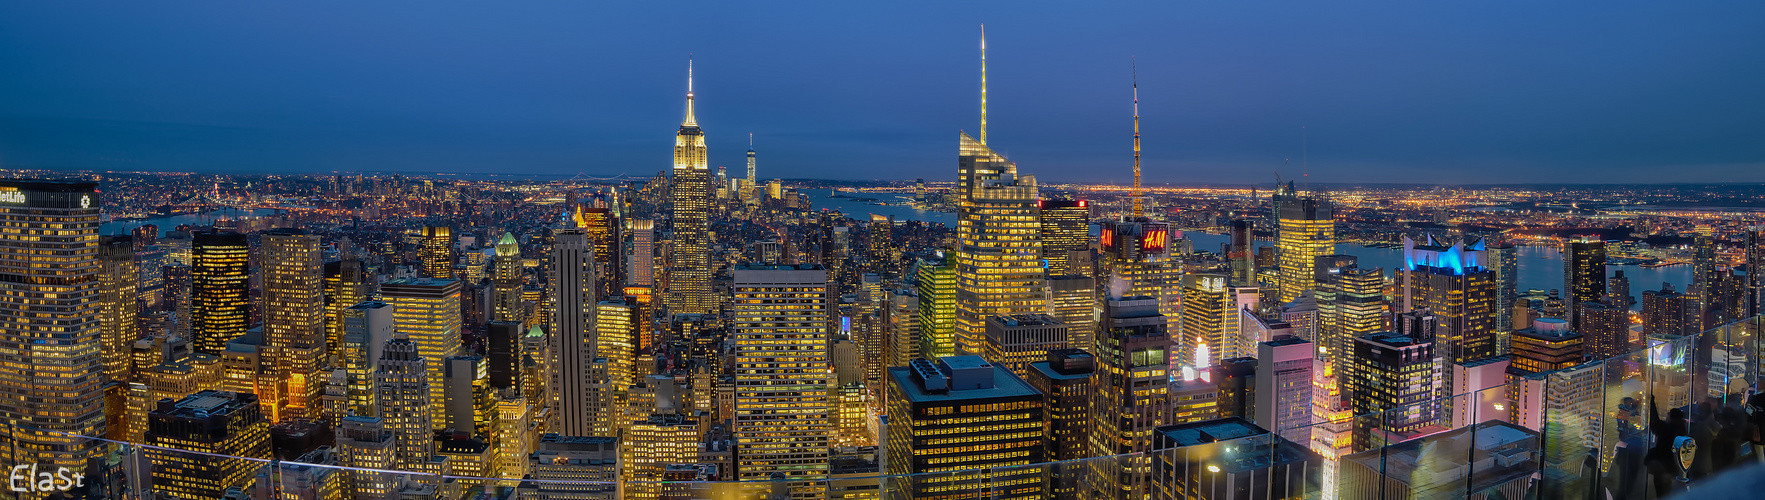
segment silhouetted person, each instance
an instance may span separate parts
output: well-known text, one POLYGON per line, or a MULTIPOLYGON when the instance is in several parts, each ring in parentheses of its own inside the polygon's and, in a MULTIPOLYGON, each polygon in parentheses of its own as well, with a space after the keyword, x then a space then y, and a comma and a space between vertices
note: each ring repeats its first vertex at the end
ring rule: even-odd
POLYGON ((1719 408, 1716 418, 1721 428, 1711 449, 1713 471, 1718 474, 1737 463, 1739 459, 1742 446, 1749 443, 1753 425, 1747 420, 1745 411, 1734 405, 1719 408))
POLYGON ((1693 407, 1693 416, 1690 420, 1688 434, 1695 442, 1695 458, 1686 472, 1686 477, 1695 480, 1707 477, 1713 473, 1714 445, 1722 428, 1716 417, 1716 407, 1713 401, 1705 401, 1693 407))
POLYGON ((1747 403, 1747 411, 1750 415, 1750 439, 1754 460, 1765 462, 1765 391, 1751 396, 1747 403))
POLYGON ((1649 416, 1650 420, 1649 429, 1654 439, 1654 444, 1646 456, 1647 468, 1654 483, 1656 498, 1664 498, 1671 494, 1680 466, 1673 446, 1676 439, 1686 435, 1688 426, 1684 410, 1677 408, 1669 409, 1667 420, 1660 420, 1655 401, 1651 398, 1649 416))

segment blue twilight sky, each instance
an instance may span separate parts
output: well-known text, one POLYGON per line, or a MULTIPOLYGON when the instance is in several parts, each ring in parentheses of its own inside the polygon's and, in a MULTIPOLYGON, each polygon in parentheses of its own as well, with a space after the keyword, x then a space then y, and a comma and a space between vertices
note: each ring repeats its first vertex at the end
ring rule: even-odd
POLYGON ((0 2, 0 168, 255 172, 378 171, 648 175, 667 168, 682 110, 688 52, 696 58, 699 119, 708 136, 712 164, 742 171, 748 131, 755 133, 762 177, 954 179, 957 130, 978 128, 978 25, 987 24, 991 144, 1045 181, 1125 181, 1131 177, 1130 56, 1138 58, 1146 178, 1153 183, 1243 183, 1301 174, 1303 126, 1313 180, 1328 182, 1765 182, 1765 1, 1418 1, 875 2, 313 1, 71 1, 0 2))

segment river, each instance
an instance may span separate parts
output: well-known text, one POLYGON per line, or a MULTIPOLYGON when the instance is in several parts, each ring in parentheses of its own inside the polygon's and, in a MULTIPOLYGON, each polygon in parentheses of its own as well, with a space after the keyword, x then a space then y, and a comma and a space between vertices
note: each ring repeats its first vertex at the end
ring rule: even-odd
POLYGON ((846 195, 861 198, 870 198, 891 203, 890 205, 873 205, 868 201, 861 201, 850 198, 830 198, 831 190, 818 188, 800 191, 810 200, 812 208, 819 210, 826 208, 837 210, 854 219, 868 220, 868 214, 894 216, 897 223, 912 220, 942 223, 951 228, 955 228, 956 214, 948 212, 927 211, 897 204, 903 201, 897 193, 845 193, 846 195))
POLYGON ((100 227, 100 234, 109 235, 128 233, 143 225, 152 224, 157 226, 162 234, 180 225, 186 224, 202 226, 211 225, 216 219, 250 217, 258 217, 272 215, 279 211, 272 209, 258 209, 248 210, 224 209, 201 213, 154 217, 140 219, 120 220, 102 223, 100 227))
MULTIPOLYGON (((1518 257, 1518 293, 1525 294, 1530 290, 1547 291, 1553 289, 1564 290, 1562 255, 1557 248, 1545 246, 1518 246, 1517 251, 1518 257)), ((1676 289, 1683 291, 1691 279, 1692 269, 1687 265, 1646 268, 1639 265, 1616 266, 1608 266, 1608 277, 1622 270, 1631 283, 1631 295, 1640 303, 1641 291, 1659 289, 1663 282, 1671 282, 1676 289)), ((1356 244, 1337 244, 1337 253, 1357 256, 1361 268, 1382 267, 1389 277, 1403 264, 1403 251, 1399 248, 1383 248, 1367 247, 1356 244)), ((1206 234, 1197 232, 1185 232, 1186 237, 1194 242, 1195 250, 1218 252, 1221 244, 1229 241, 1229 235, 1206 234)), ((1268 240, 1258 240, 1258 246, 1272 245, 1268 240)))

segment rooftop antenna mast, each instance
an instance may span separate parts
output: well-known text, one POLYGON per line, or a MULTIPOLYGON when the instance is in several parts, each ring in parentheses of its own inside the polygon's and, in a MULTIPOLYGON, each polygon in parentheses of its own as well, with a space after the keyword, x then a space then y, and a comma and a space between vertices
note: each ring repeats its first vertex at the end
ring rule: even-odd
POLYGON ((1137 91, 1137 58, 1132 58, 1132 76, 1134 123, 1133 147, 1134 157, 1133 171, 1134 175, 1131 195, 1132 201, 1132 216, 1137 219, 1143 217, 1143 209, 1141 175, 1141 148, 1137 91))

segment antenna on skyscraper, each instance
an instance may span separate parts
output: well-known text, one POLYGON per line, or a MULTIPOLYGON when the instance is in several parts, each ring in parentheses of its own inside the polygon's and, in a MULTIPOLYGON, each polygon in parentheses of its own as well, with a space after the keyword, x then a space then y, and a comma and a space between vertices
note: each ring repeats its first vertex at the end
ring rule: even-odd
POLYGON ((1133 91, 1134 129, 1133 145, 1134 153, 1134 181, 1132 193, 1132 215, 1137 219, 1143 216, 1143 205, 1141 188, 1140 139, 1137 91, 1137 57, 1131 58, 1132 84, 1133 91))
POLYGON ((1302 176, 1307 182, 1305 185, 1305 190, 1309 193, 1309 167, 1307 141, 1307 131, 1306 127, 1302 125, 1302 176))
POLYGON ((987 142, 987 95, 985 56, 985 49, 984 22, 981 26, 981 37, 980 41, 981 59, 981 116, 979 132, 979 140, 984 146, 987 142))

